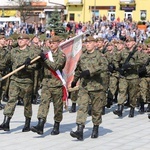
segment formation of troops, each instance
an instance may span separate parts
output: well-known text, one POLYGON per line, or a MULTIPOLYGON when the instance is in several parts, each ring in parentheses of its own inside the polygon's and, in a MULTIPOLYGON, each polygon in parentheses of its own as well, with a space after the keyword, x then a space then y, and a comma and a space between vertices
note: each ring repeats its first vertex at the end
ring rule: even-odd
MULTIPOLYGON (((77 64, 75 71, 74 78, 70 86, 73 88, 79 84, 79 89, 69 93, 69 95, 72 101, 70 112, 76 112, 76 104, 78 104, 77 116, 76 118, 77 130, 69 132, 71 136, 79 140, 83 140, 83 135, 87 114, 92 115, 93 128, 91 138, 97 138, 99 126, 102 121, 102 117, 105 113, 105 108, 110 108, 115 103, 117 103, 118 108, 112 112, 120 118, 123 116, 124 105, 130 107, 129 116, 130 118, 134 117, 135 108, 139 106, 139 113, 143 113, 148 112, 148 117, 150 120, 150 44, 142 44, 137 42, 131 37, 127 37, 126 41, 114 39, 110 42, 102 38, 95 38, 89 35, 84 38, 82 46, 82 54, 77 64), (145 109, 145 103, 147 107, 145 109)), ((58 36, 54 36, 43 41, 37 36, 30 37, 28 34, 19 34, 16 41, 11 38, 5 38, 4 35, 0 35, 0 106, 0 110, 4 109, 4 121, 0 126, 0 130, 9 131, 10 129, 10 122, 15 110, 15 108, 18 103, 24 105, 25 124, 22 130, 24 132, 32 131, 41 135, 44 131, 44 127, 50 106, 50 102, 53 102, 54 108, 54 126, 51 135, 55 135, 59 134, 59 127, 63 117, 63 107, 65 102, 63 100, 64 92, 62 80, 57 75, 57 71, 62 75, 62 71, 65 66, 67 58, 63 52, 59 50, 59 44, 65 40, 58 36), (39 108, 37 116, 38 122, 36 126, 29 127, 30 125, 32 114, 32 103, 39 103, 39 108), (1 78, 12 71, 15 73, 4 80, 1 78), (37 91, 41 89, 40 105, 38 99, 39 95, 37 91), (5 106, 1 103, 1 100, 8 102, 5 106), (18 71, 14 71, 21 67, 21 66, 25 66, 18 71)), ((72 36, 67 37, 71 38, 72 36)))

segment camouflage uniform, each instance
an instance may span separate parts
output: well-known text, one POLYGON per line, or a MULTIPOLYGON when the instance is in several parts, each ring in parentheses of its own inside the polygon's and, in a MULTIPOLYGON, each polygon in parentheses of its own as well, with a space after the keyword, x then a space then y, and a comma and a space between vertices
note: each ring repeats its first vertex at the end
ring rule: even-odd
POLYGON ((63 106, 62 95, 63 97, 62 88, 62 82, 53 75, 52 74, 50 70, 50 68, 55 71, 58 70, 61 72, 65 65, 66 59, 65 55, 59 50, 58 49, 56 53, 52 53, 54 61, 55 62, 51 62, 51 61, 47 59, 44 63, 44 77, 41 84, 42 84, 41 95, 41 103, 40 103, 37 117, 42 119, 46 121, 46 120, 48 113, 49 109, 50 101, 52 101, 54 106, 54 120, 58 122, 61 122, 63 117, 62 115, 63 111, 63 106))
POLYGON ((88 69, 90 72, 90 77, 88 78, 82 78, 80 84, 78 98, 77 102, 79 106, 79 108, 77 114, 77 118, 76 120, 77 124, 81 124, 84 125, 86 120, 88 108, 89 100, 91 101, 92 107, 92 121, 94 125, 98 125, 102 122, 101 117, 102 109, 104 101, 103 96, 104 98, 104 88, 102 84, 102 78, 100 78, 100 75, 102 71, 103 73, 103 68, 105 68, 107 64, 105 57, 102 57, 99 52, 95 50, 93 53, 90 53, 86 52, 82 54, 78 63, 75 71, 74 82, 75 82, 79 79, 80 75, 81 72, 88 69))
MULTIPOLYGON (((0 78, 5 75, 5 71, 7 67, 10 63, 10 54, 7 49, 3 48, 0 48, 0 78)), ((1 103, 2 96, 2 92, 4 89, 4 85, 6 84, 6 80, 2 81, 0 81, 0 105, 1 103)))
MULTIPOLYGON (((12 75, 10 79, 9 94, 9 100, 5 107, 4 111, 4 115, 10 117, 12 117, 15 109, 16 103, 18 99, 18 96, 22 93, 24 104, 24 116, 28 118, 31 118, 32 114, 31 98, 32 94, 33 83, 32 76, 33 69, 37 66, 36 65, 35 63, 26 68, 19 71, 12 75)), ((12 66, 12 70, 14 70, 19 66, 23 64, 27 58, 33 59, 34 58, 37 56, 29 47, 26 47, 26 49, 22 50, 19 49, 19 47, 11 50, 11 56, 12 66)), ((27 38, 23 36, 21 34, 19 38, 27 38)))

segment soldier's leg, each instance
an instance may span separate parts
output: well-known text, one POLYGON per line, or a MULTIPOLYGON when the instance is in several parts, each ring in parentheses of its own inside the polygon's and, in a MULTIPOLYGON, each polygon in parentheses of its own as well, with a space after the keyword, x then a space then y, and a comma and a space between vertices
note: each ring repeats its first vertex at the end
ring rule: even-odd
POLYGON ((11 117, 13 116, 17 100, 20 90, 20 87, 18 83, 14 81, 12 81, 10 82, 9 91, 9 100, 6 105, 4 111, 4 120, 2 124, 0 126, 0 130, 9 131, 10 129, 9 125, 11 117))
POLYGON ((82 89, 79 89, 78 99, 77 101, 79 108, 77 112, 76 122, 77 124, 77 129, 74 133, 74 131, 69 132, 71 133, 69 134, 73 137, 78 139, 79 140, 83 140, 83 131, 87 116, 88 108, 89 101, 90 97, 89 96, 88 91, 84 90, 86 89, 80 88, 82 89))
POLYGON ((146 109, 146 112, 150 112, 150 77, 147 77, 146 79, 148 84, 148 88, 147 97, 147 103, 148 105, 146 109))
POLYGON ((36 126, 32 126, 31 129, 31 131, 35 132, 41 135, 43 134, 44 126, 44 125, 46 121, 47 116, 49 111, 51 96, 51 92, 48 86, 44 85, 43 84, 41 91, 41 103, 40 103, 37 116, 38 120, 38 124, 36 126))
POLYGON ((62 121, 63 117, 63 103, 62 99, 63 95, 62 91, 62 87, 59 88, 53 89, 52 90, 52 96, 54 108, 54 122, 53 131, 52 129, 51 135, 57 135, 59 134, 59 130, 60 122, 62 121))
POLYGON ((77 91, 70 92, 70 96, 72 103, 71 109, 68 111, 71 113, 76 112, 76 103, 78 96, 78 91, 80 90, 75 90, 77 91))
POLYGON ((91 99, 92 105, 92 116, 93 128, 91 138, 97 138, 98 136, 98 132, 99 126, 102 122, 102 116, 103 102, 103 98, 100 96, 104 93, 102 92, 101 94, 101 91, 96 91, 94 92, 90 92, 89 94, 91 99))
POLYGON ((119 86, 118 101, 118 109, 114 110, 113 112, 114 114, 119 116, 120 118, 122 116, 123 106, 124 108, 124 103, 126 100, 127 96, 127 92, 128 84, 126 79, 124 78, 120 78, 119 81, 119 86))
POLYGON ((144 103, 146 103, 148 90, 148 84, 146 78, 141 78, 139 82, 139 89, 140 97, 139 99, 138 97, 140 106, 139 111, 140 113, 144 113, 144 103))
POLYGON ((129 87, 128 85, 129 94, 130 106, 131 108, 130 107, 129 117, 134 117, 134 110, 136 106, 137 102, 137 94, 139 90, 139 79, 130 79, 132 80, 128 80, 128 83, 129 87))
POLYGON ((30 130, 30 124, 32 113, 32 103, 31 105, 32 91, 33 85, 31 84, 25 84, 27 85, 24 84, 20 87, 22 87, 22 91, 24 92, 23 98, 24 104, 24 112, 25 120, 25 124, 22 131, 25 132, 31 131, 30 130))
POLYGON ((114 76, 110 76, 109 85, 109 90, 111 94, 110 93, 111 97, 110 98, 108 93, 108 101, 107 105, 110 106, 112 105, 113 98, 115 97, 115 94, 117 90, 118 82, 118 78, 117 78, 114 76))

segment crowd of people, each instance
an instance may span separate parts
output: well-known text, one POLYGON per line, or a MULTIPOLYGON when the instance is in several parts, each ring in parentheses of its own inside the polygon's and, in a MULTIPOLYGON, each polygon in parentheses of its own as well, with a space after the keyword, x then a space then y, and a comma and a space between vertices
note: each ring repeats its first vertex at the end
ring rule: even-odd
MULTIPOLYGON (((105 108, 110 108, 115 103, 117 103, 118 108, 112 112, 119 117, 123 116, 124 105, 130 107, 129 115, 130 119, 134 117, 135 107, 139 107, 139 113, 150 112, 150 44, 145 44, 145 40, 149 39, 150 28, 148 24, 146 30, 137 30, 136 23, 126 22, 95 21, 93 25, 89 22, 70 25, 70 30, 68 23, 63 23, 68 33, 80 34, 82 32, 88 31, 83 38, 82 49, 82 53, 75 70, 74 78, 71 84, 71 88, 76 87, 78 81, 79 83, 79 89, 69 94, 72 101, 72 106, 69 112, 76 112, 76 103, 78 104, 77 119, 76 118, 77 130, 75 131, 71 131, 70 135, 79 140, 83 140, 83 134, 87 116, 87 114, 92 115, 93 128, 91 138, 97 138, 99 126, 102 121, 102 117, 105 113, 105 108), (145 109, 145 104, 147 104, 147 108, 145 109)), ((35 30, 33 33, 33 37, 30 37, 24 25, 22 30, 26 32, 20 32, 16 42, 11 38, 7 38, 6 32, 0 36, 0 99, 8 99, 7 103, 5 107, 0 103, 0 109, 4 109, 4 121, 0 126, 0 130, 9 131, 10 129, 10 122, 15 110, 17 101, 21 99, 24 106, 25 124, 21 132, 33 131, 41 135, 44 131, 44 126, 49 110, 50 102, 53 102, 54 108, 54 126, 51 135, 55 135, 59 134, 59 130, 60 124, 63 118, 63 105, 66 104, 64 98, 64 86, 60 76, 62 75, 62 71, 65 66, 66 60, 67 59, 64 53, 59 50, 59 44, 65 40, 64 38, 55 35, 47 37, 45 34, 45 39, 42 42, 35 30), (41 99, 37 116, 38 120, 38 125, 30 127, 30 125, 32 114, 32 105, 33 99, 37 99, 39 89, 41 89, 41 99), (10 77, 5 80, 1 77, 23 66, 23 68, 16 72, 10 77), (35 57, 37 61, 32 61, 35 57)), ((38 32, 42 32, 42 29, 38 29, 38 32)), ((67 39, 73 37, 69 35, 66 39, 67 39)), ((150 119, 150 114, 148 114, 148 118, 150 119)), ((14 24, 13 29, 16 28, 14 24)))

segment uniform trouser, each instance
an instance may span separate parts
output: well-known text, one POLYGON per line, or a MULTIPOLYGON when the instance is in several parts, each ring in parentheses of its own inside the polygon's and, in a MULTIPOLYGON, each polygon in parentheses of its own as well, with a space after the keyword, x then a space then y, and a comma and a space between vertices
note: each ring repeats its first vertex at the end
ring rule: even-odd
POLYGON ((63 103, 62 99, 63 95, 62 91, 62 87, 51 88, 46 85, 43 85, 41 91, 41 102, 39 106, 37 118, 40 118, 45 120, 45 122, 49 111, 49 109, 51 100, 53 101, 54 111, 54 120, 57 122, 61 122, 63 118, 63 103))
POLYGON ((77 90, 70 93, 72 94, 70 96, 72 103, 76 103, 78 96, 78 94, 79 90, 77 90))
POLYGON ((88 91, 83 88, 81 88, 80 90, 79 88, 78 99, 77 101, 79 108, 77 112, 77 116, 76 121, 77 124, 80 124, 84 125, 86 121, 88 109, 89 100, 91 100, 92 108, 92 121, 94 125, 99 125, 102 121, 102 116, 101 118, 103 104, 103 100, 101 96, 101 91, 88 91))
POLYGON ((150 103, 150 77, 144 77, 140 79, 140 85, 139 83, 140 91, 140 95, 143 101, 143 102, 148 103, 150 103))
POLYGON ((34 78, 33 76, 34 80, 33 89, 33 94, 34 96, 37 95, 39 87, 39 81, 38 83, 39 77, 39 72, 40 74, 39 70, 34 70, 34 78))
POLYGON ((109 86, 110 96, 108 93, 108 98, 112 99, 117 91, 118 85, 118 81, 119 79, 118 78, 114 76, 110 76, 109 82, 109 86))
POLYGON ((31 118, 32 114, 32 106, 31 102, 32 90, 33 86, 32 83, 23 83, 17 82, 13 80, 11 80, 9 88, 9 100, 6 105, 4 111, 4 115, 11 117, 13 116, 15 108, 18 98, 18 97, 20 93, 25 93, 22 96, 24 103, 24 116, 30 118, 31 118))
POLYGON ((103 98, 103 105, 104 107, 107 103, 107 93, 109 85, 109 77, 110 79, 108 72, 103 72, 102 74, 101 72, 102 83, 104 88, 103 93, 104 91, 103 96, 102 100, 103 98))
POLYGON ((119 81, 119 89, 118 100, 118 104, 119 104, 123 105, 127 98, 127 93, 128 93, 130 104, 132 107, 136 107, 137 101, 137 96, 138 96, 137 94, 139 90, 139 79, 130 79, 120 78, 119 81))

